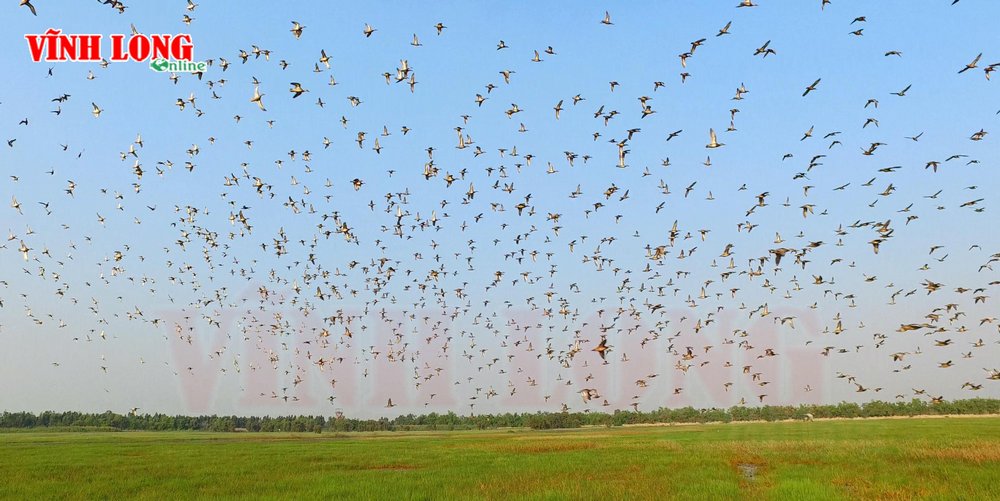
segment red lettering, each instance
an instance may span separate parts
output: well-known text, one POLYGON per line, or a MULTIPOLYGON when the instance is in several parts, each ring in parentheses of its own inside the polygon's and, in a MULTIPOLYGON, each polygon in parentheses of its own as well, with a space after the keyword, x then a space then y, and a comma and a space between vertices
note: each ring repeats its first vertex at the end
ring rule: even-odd
POLYGON ((152 41, 152 59, 158 59, 163 58, 167 59, 171 58, 170 53, 170 35, 151 35, 152 41))
POLYGON ((171 51, 173 58, 177 60, 192 61, 193 59, 193 46, 191 36, 188 34, 179 34, 171 41, 171 51))
POLYGON ((46 61, 64 61, 66 58, 60 58, 60 43, 63 38, 69 38, 65 36, 57 34, 59 30, 52 34, 52 30, 47 31, 45 36, 46 40, 46 61))
POLYGON ((76 42, 78 38, 77 36, 59 36, 59 61, 64 61, 68 59, 72 61, 76 59, 77 46, 76 42))
POLYGON ((149 57, 150 49, 150 41, 146 36, 142 35, 132 36, 129 41, 128 46, 129 53, 131 58, 136 61, 144 61, 149 57))
POLYGON ((29 54, 33 62, 40 62, 42 50, 44 45, 45 37, 41 35, 28 35, 27 33, 24 37, 27 41, 29 48, 29 54))
MULTIPOLYGON (((43 34, 25 34, 31 60, 35 62, 46 61, 86 61, 90 62, 102 60, 101 44, 103 36, 99 34, 86 34, 66 35, 59 29, 50 28, 43 34)), ((191 35, 187 34, 173 35, 146 35, 138 34, 131 36, 126 45, 123 34, 111 34, 112 52, 110 58, 112 62, 143 61, 151 58, 193 62, 193 47, 191 35)))
POLYGON ((123 43, 124 35, 120 34, 112 34, 110 37, 112 41, 112 50, 111 61, 118 62, 128 61, 128 54, 124 52, 124 48, 123 43))
POLYGON ((78 61, 99 61, 100 58, 101 35, 78 35, 78 61))

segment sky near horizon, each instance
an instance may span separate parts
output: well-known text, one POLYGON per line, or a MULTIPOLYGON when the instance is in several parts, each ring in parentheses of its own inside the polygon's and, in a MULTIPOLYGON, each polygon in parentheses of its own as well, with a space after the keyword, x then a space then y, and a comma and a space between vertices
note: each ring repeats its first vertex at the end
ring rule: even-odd
POLYGON ((9 74, 0 84, 0 231, 0 379, 0 409, 233 414, 333 414, 375 416, 436 411, 476 412, 639 409, 853 401, 1000 396, 1000 382, 987 379, 1000 354, 996 231, 998 83, 983 70, 1000 59, 993 28, 1000 4, 983 0, 902 2, 760 0, 754 8, 736 8, 737 0, 644 2, 385 3, 379 7, 337 2, 197 2, 127 2, 124 14, 99 2, 35 1, 37 16, 12 1, 3 6, 0 64, 9 74), (132 33, 191 33, 196 61, 212 61, 203 77, 152 72, 146 63, 31 62, 24 36, 51 29, 104 35, 132 33), (611 349, 603 359, 594 349, 604 336, 611 349), (265 111, 251 101, 257 81, 265 111), (724 146, 708 149, 710 128, 724 146), (293 81, 309 91, 293 99, 293 81), (773 54, 753 55, 766 41, 773 54), (958 74, 982 52, 976 67, 958 74))

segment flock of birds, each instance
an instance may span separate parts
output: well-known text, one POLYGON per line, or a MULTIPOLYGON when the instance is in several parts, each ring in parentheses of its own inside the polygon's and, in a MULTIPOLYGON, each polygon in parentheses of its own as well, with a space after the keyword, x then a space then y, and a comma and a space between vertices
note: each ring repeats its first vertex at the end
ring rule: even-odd
MULTIPOLYGON (((779 44, 741 39, 739 14, 771 4, 741 0, 733 20, 723 19, 718 30, 682 46, 676 68, 664 63, 662 81, 609 80, 602 93, 563 92, 543 114, 517 106, 513 83, 542 71, 529 67, 563 56, 552 46, 535 49, 502 40, 482 46, 483 60, 504 57, 491 82, 467 83, 468 95, 440 95, 417 79, 421 46, 448 43, 450 23, 438 22, 397 50, 400 63, 377 76, 337 67, 338 48, 284 54, 257 44, 211 59, 205 74, 169 74, 170 81, 188 96, 169 100, 194 131, 208 130, 201 145, 156 145, 161 156, 150 158, 142 133, 122 145, 116 158, 92 158, 95 147, 59 143, 60 121, 77 112, 99 122, 128 111, 95 87, 87 100, 64 92, 44 99, 50 107, 2 129, 12 136, 41 135, 63 165, 23 165, 2 184, 11 194, 0 256, 0 339, 20 325, 46 344, 55 332, 71 331, 72 342, 108 345, 93 369, 105 377, 155 369, 144 360, 124 361, 121 346, 151 332, 212 363, 205 368, 166 356, 162 366, 176 377, 204 381, 208 371, 229 375, 271 370, 280 382, 272 391, 242 387, 257 401, 299 402, 304 388, 323 393, 334 407, 345 384, 386 395, 386 407, 438 405, 442 391, 454 396, 442 405, 469 408, 489 399, 537 408, 634 408, 709 390, 740 404, 777 403, 785 395, 813 391, 786 367, 788 357, 830 365, 829 388, 940 400, 1000 389, 996 358, 1000 329, 992 296, 1000 282, 992 267, 1000 258, 983 189, 939 189, 940 180, 962 169, 992 169, 996 154, 986 122, 957 138, 880 135, 879 97, 893 95, 902 108, 912 85, 876 90, 854 110, 868 115, 855 126, 871 139, 852 146, 841 131, 812 126, 794 137, 778 138, 804 154, 775 152, 769 166, 784 180, 766 185, 750 166, 738 177, 708 155, 702 165, 633 165, 638 151, 724 153, 741 133, 736 124, 742 101, 787 90, 740 83, 733 98, 717 103, 730 125, 698 131, 668 125, 655 106, 683 86, 699 86, 694 63, 707 50, 745 50, 745 58, 781 59, 779 44), (403 99, 461 100, 465 110, 449 130, 434 130, 407 112, 374 117, 383 126, 361 128, 370 98, 340 93, 334 68, 360 86, 388 85, 403 99), (954 155, 895 165, 892 157, 927 141, 950 142, 954 155), (912 384, 913 372, 964 371, 961 386, 912 384), (274 110, 293 110, 314 134, 289 137, 274 110), (116 165, 110 176, 67 174, 73 161, 116 165), (390 380, 370 381, 376 367, 402 367, 390 380), (290 140, 289 151, 275 158, 264 145, 290 140), (262 124, 260 136, 236 139, 250 124, 262 124), (240 146, 241 154, 211 156, 226 144, 240 146), (514 139, 488 143, 474 139, 479 133, 514 139), (231 118, 219 116, 222 102, 239 110, 231 118), (917 269, 901 266, 912 258, 927 262, 917 269), (850 167, 869 156, 877 167, 850 167), (590 129, 570 138, 565 130, 590 129), (94 253, 95 263, 76 258, 94 253)), ((981 53, 957 64, 949 79, 977 70, 988 80, 1000 64, 984 64, 981 53)), ((282 31, 294 44, 319 34, 321 22, 290 22, 282 31)), ((796 100, 832 91, 817 77, 793 89, 796 100)), ((628 30, 608 11, 580 30, 628 30)), ((358 22, 359 44, 385 36, 383 29, 358 22)), ((857 51, 877 51, 889 66, 904 50, 859 46, 857 51)), ((866 15, 849 22, 850 36, 864 37, 866 15)), ((195 23, 199 5, 187 0, 181 22, 195 23)), ((73 351, 52 350, 52 370, 58 370, 73 351)), ((108 62, 88 70, 86 80, 99 79, 108 62)), ((127 15, 121 0, 98 0, 127 15)), ((93 143, 119 140, 116 133, 87 139, 93 143)), ((34 15, 45 15, 27 0, 19 0, 34 15)), ((515 89, 536 93, 529 80, 515 89)), ((44 76, 58 81, 63 66, 44 76)), ((830 16, 831 0, 818 0, 830 16)), ((10 83, 0 101, 12 99, 10 83)))

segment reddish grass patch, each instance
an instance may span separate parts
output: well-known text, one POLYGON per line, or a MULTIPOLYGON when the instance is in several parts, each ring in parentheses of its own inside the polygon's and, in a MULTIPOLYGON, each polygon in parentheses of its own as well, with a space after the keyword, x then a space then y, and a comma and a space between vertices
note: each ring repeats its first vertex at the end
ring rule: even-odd
POLYGON ((535 443, 509 443, 501 444, 491 449, 497 452, 508 453, 535 454, 557 452, 570 452, 580 450, 592 449, 597 447, 595 443, 577 441, 571 442, 557 442, 535 443))
POLYGON ((960 447, 934 448, 923 447, 915 448, 908 451, 908 455, 916 459, 949 460, 957 460, 980 464, 994 462, 1000 462, 1000 442, 992 441, 975 441, 960 447))

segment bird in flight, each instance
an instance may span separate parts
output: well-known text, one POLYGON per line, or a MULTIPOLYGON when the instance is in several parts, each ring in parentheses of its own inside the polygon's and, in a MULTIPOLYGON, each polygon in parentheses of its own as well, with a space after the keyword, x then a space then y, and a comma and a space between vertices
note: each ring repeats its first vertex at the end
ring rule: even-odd
POLYGON ((254 84, 254 92, 249 102, 256 103, 261 111, 267 111, 262 100, 263 94, 259 92, 259 84, 254 84))
POLYGON ((710 149, 718 148, 724 145, 723 143, 718 143, 716 135, 714 129, 710 129, 709 133, 710 137, 709 143, 706 146, 706 148, 712 148, 710 149))
POLYGON ((961 74, 969 70, 977 67, 978 63, 982 56, 982 53, 979 53, 970 63, 966 64, 963 68, 958 71, 958 74, 961 74))
MULTIPOLYGON (((500 33, 487 33, 458 15, 439 22, 398 7, 387 20, 349 15, 346 26, 363 26, 363 36, 303 38, 307 26, 331 26, 330 11, 269 19, 277 44, 236 17, 227 20, 234 32, 253 32, 249 44, 224 37, 197 47, 209 69, 200 73, 169 72, 164 83, 139 81, 144 103, 123 110, 125 67, 101 60, 82 73, 15 64, 14 72, 34 90, 7 107, 6 152, 20 169, 3 175, 10 201, 0 255, 14 266, 0 267, 0 310, 40 346, 24 353, 33 377, 56 368, 54 351, 76 353, 88 396, 120 393, 119 409, 145 403, 107 378, 172 377, 180 387, 246 388, 246 377, 269 382, 242 401, 282 408, 350 400, 342 388, 363 389, 375 397, 356 402, 384 413, 421 406, 501 409, 514 400, 550 411, 649 406, 799 404, 801 390, 838 399, 887 392, 907 398, 914 375, 926 377, 927 389, 914 396, 928 402, 993 389, 1000 373, 977 362, 996 358, 998 237, 988 229, 995 199, 995 129, 980 108, 991 99, 983 81, 959 77, 907 43, 907 29, 927 14, 916 9, 891 19, 837 14, 842 2, 823 1, 807 32, 790 29, 778 2, 735 1, 738 17, 702 21, 684 9, 650 5, 613 17, 595 7, 553 29, 497 8, 481 9, 500 33), (843 59, 855 60, 848 89, 829 73, 823 95, 797 102, 792 94, 815 67, 840 68, 843 59), (652 47, 639 36, 638 14, 694 19, 682 32, 663 32, 652 47), (834 33, 806 62, 780 47, 811 47, 810 33, 834 33), (134 352, 147 333, 172 345, 155 364, 149 351, 134 352), (924 69, 900 82, 901 63, 924 69), (76 127, 90 113, 101 133, 76 127), (100 176, 80 176, 91 165, 109 166, 100 176), (805 362, 793 372, 779 370, 791 357, 805 362), (689 133, 710 126, 707 143, 689 133), (827 376, 830 392, 810 392, 827 376), (674 53, 671 64, 645 64, 674 53), (285 91, 262 93, 283 80, 285 91)), ((942 17, 935 36, 981 48, 991 35, 942 17)), ((187 0, 170 7, 182 23, 213 8, 187 0)), ((957 72, 981 69, 988 81, 1000 64, 986 65, 980 54, 957 72)), ((103 3, 130 15, 135 38, 144 17, 115 0, 103 3)), ((803 99, 822 85, 818 77, 800 93, 803 99)))
POLYGON ((806 88, 802 95, 804 97, 816 89, 821 80, 822 79, 816 79, 813 83, 806 87, 806 88))

